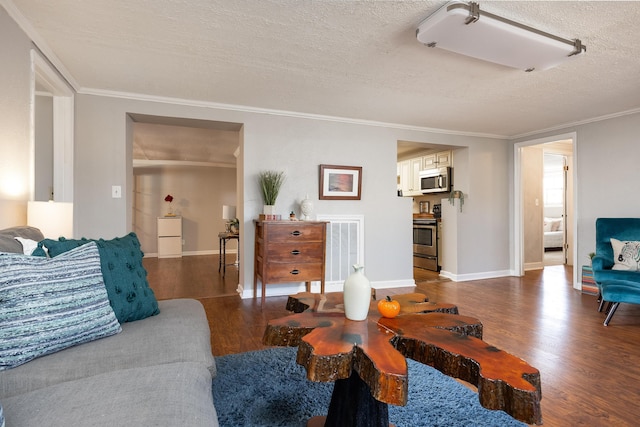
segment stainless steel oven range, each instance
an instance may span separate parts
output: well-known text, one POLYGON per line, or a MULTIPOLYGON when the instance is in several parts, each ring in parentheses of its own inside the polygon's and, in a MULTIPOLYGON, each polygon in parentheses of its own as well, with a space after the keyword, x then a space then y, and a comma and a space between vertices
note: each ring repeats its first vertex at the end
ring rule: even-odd
POLYGON ((413 261, 414 267, 435 271, 439 271, 438 263, 437 238, 437 223, 436 219, 431 219, 415 218, 413 221, 413 261))

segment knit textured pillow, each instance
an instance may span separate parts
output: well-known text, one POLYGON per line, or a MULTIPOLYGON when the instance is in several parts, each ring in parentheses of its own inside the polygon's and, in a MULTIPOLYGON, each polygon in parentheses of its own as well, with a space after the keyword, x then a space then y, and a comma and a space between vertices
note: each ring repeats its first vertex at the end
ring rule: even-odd
POLYGON ((61 238, 57 240, 45 239, 39 243, 39 248, 46 247, 50 256, 55 257, 72 249, 92 241, 97 243, 104 280, 111 305, 120 323, 135 321, 158 314, 159 310, 156 298, 147 280, 147 272, 142 263, 144 254, 141 250, 139 241, 135 233, 129 233, 128 235, 110 240, 72 239, 61 238))
POLYGON ((115 334, 122 330, 109 303, 100 267, 100 258, 97 246, 93 243, 73 250, 55 259, 27 256, 20 254, 0 254, 0 364, 0 371, 20 365, 41 356, 83 343, 115 334))

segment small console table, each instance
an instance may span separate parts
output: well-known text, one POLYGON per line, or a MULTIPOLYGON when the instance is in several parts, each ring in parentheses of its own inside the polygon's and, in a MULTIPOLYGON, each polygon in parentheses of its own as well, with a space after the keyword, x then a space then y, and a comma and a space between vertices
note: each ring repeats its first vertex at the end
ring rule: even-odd
MULTIPOLYGON (((218 234, 219 240, 219 273, 222 269, 223 277, 224 277, 226 273, 226 265, 228 265, 226 262, 226 245, 229 240, 237 240, 239 246, 239 233, 225 232, 221 232, 218 234)), ((234 265, 237 263, 233 263, 234 265)))

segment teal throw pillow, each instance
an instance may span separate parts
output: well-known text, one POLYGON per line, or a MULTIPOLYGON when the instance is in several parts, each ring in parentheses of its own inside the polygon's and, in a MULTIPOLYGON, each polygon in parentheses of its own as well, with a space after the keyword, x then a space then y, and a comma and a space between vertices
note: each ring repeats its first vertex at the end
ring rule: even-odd
POLYGON ((109 303, 100 266, 100 257, 95 242, 73 250, 54 259, 14 254, 0 254, 0 371, 15 367, 41 356, 59 351, 72 346, 116 334, 122 329, 109 303))
POLYGON ((150 287, 147 278, 147 272, 142 263, 144 254, 141 250, 139 241, 135 233, 129 233, 128 235, 110 240, 72 239, 61 238, 57 240, 45 239, 39 242, 38 248, 47 247, 49 256, 55 257, 72 249, 92 241, 96 242, 98 247, 104 281, 111 305, 120 323, 135 321, 159 314, 158 304, 153 291, 150 287))

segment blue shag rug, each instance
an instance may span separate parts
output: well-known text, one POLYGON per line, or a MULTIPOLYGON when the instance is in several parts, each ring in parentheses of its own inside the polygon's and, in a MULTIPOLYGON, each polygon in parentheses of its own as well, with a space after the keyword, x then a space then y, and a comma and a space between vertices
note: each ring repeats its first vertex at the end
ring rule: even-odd
MULTIPOLYGON (((307 380, 305 369, 295 362, 297 348, 271 348, 266 350, 216 357, 217 375, 213 381, 213 396, 221 427, 257 426, 304 427, 309 418, 320 415, 326 415, 334 383, 318 383, 307 380)), ((389 405, 389 421, 399 427, 436 427, 527 426, 515 420, 502 411, 487 410, 481 406, 476 393, 453 379, 432 368, 409 359, 408 363, 409 381, 409 397, 406 407, 389 405)))

